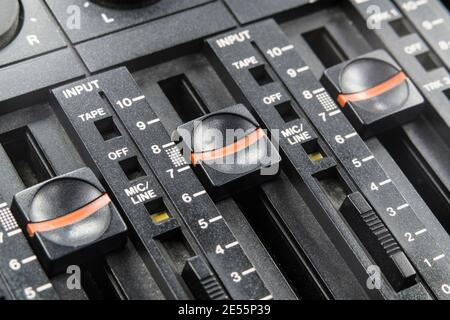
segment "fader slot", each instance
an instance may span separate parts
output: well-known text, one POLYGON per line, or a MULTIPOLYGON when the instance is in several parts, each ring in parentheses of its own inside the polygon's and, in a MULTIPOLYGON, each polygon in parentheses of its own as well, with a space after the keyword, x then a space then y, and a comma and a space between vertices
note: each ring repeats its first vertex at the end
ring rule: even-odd
POLYGON ((207 107, 193 86, 185 75, 179 75, 159 82, 160 87, 184 123, 195 119, 207 113, 207 107))
POLYGON ((25 187, 29 187, 49 179, 55 175, 54 171, 30 131, 26 128, 22 128, 9 133, 3 134, 0 138, 0 142, 15 168, 17 173, 20 177, 25 187))
POLYGON ((265 246, 281 271, 286 277, 296 293, 302 299, 314 299, 323 298, 327 295, 317 282, 320 282, 311 273, 309 263, 299 248, 293 242, 289 235, 289 231, 283 223, 278 217, 279 213, 265 196, 263 190, 259 189, 254 189, 233 197, 239 207, 251 224, 258 236, 265 246))
POLYGON ((316 55, 322 63, 326 68, 333 66, 347 59, 346 55, 339 45, 333 38, 325 27, 321 27, 323 28, 316 29, 303 34, 303 37, 316 55))
POLYGON ((158 237, 157 240, 162 252, 170 261, 174 272, 184 281, 187 291, 189 291, 193 298, 205 300, 224 300, 228 298, 224 290, 222 285, 211 271, 208 266, 201 257, 195 254, 188 241, 183 234, 180 229, 176 229, 158 237))
POLYGON ((87 295, 90 300, 123 300, 125 296, 120 287, 117 283, 117 280, 110 276, 110 271, 108 266, 103 259, 98 259, 98 260, 89 264, 89 267, 82 267, 82 271, 81 284, 87 295))
POLYGON ((195 255, 195 254, 191 247, 182 233, 180 229, 176 229, 168 233, 162 235, 157 238, 159 243, 163 249, 164 255, 165 253, 172 263, 172 266, 177 274, 181 274, 184 266, 187 260, 195 255))
POLYGON ((327 195, 329 199, 335 208, 339 209, 344 202, 348 194, 352 193, 350 189, 344 182, 336 168, 331 168, 315 176, 320 185, 327 195))

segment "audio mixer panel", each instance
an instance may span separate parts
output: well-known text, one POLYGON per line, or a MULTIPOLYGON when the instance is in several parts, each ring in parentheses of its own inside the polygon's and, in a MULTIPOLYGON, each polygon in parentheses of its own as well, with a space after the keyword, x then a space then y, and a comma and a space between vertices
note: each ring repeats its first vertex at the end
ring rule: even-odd
POLYGON ((5 0, 0 15, 0 300, 305 300, 450 300, 450 17, 447 1, 372 0, 368 1, 168 0, 125 1, 115 0, 5 0))

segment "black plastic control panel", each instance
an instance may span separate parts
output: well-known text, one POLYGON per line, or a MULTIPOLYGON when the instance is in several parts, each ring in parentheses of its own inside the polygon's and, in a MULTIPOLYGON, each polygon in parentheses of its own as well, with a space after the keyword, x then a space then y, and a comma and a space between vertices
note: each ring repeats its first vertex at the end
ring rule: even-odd
POLYGON ((358 0, 325 1, 155 0, 124 1, 114 0, 5 0, 0 15, 0 300, 312 300, 450 300, 450 59, 450 15, 446 1, 358 0))

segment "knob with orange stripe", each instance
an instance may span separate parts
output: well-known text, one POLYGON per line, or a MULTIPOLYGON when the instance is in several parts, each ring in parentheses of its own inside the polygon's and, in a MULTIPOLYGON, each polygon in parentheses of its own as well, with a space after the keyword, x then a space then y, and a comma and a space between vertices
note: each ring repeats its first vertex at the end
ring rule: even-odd
POLYGON ((378 50, 333 67, 325 71, 322 81, 329 92, 335 97, 339 107, 349 119, 360 134, 367 137, 390 129, 413 119, 421 110, 424 104, 424 100, 412 82, 391 57, 384 51, 378 50))
POLYGON ((224 198, 232 193, 236 192, 267 180, 278 173, 279 154, 263 130, 248 110, 242 105, 237 105, 200 118, 180 126, 177 131, 181 139, 183 148, 183 154, 187 161, 192 165, 210 194, 213 198, 218 199, 224 198))
POLYGON ((63 270, 65 266, 72 264, 80 264, 91 257, 101 255, 122 245, 126 240, 126 227, 108 195, 90 170, 86 168, 47 181, 19 193, 15 196, 12 208, 16 213, 20 225, 29 239, 41 262, 49 273, 53 274, 63 270))

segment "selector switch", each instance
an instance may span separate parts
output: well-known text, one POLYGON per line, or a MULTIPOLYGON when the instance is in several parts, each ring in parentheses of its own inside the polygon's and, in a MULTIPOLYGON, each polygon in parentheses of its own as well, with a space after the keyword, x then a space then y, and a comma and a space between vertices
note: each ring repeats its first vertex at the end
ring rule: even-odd
POLYGON ((182 273, 183 278, 188 285, 195 298, 201 300, 227 300, 229 299, 221 283, 217 279, 215 275, 210 271, 206 263, 198 255, 189 259, 184 266, 182 273))
POLYGON ((383 273, 388 279, 395 290, 400 291, 409 287, 416 283, 416 271, 394 237, 371 207, 364 197, 358 192, 348 195, 341 207, 340 210, 354 231, 367 247, 378 266, 382 269, 383 273))
POLYGON ((369 136, 384 131, 411 120, 418 115, 424 104, 424 100, 414 85, 406 75, 386 52, 379 50, 338 65, 325 71, 322 81, 329 92, 334 96, 346 115, 362 136, 369 136))
POLYGON ((20 15, 20 5, 19 0, 2 0, 0 7, 0 49, 6 46, 15 36, 19 27, 20 15))
POLYGON ((247 188, 271 178, 278 173, 278 165, 281 159, 276 149, 248 110, 242 105, 237 105, 200 118, 180 126, 177 131, 183 142, 183 154, 194 167, 212 197, 218 199, 247 188))
POLYGON ((50 180, 19 193, 14 197, 13 208, 17 214, 19 223, 29 239, 34 249, 38 254, 43 265, 49 273, 55 273, 61 271, 64 267, 73 263, 79 264, 91 256, 100 255, 122 246, 126 240, 126 226, 109 197, 103 189, 93 173, 86 168, 50 180))

